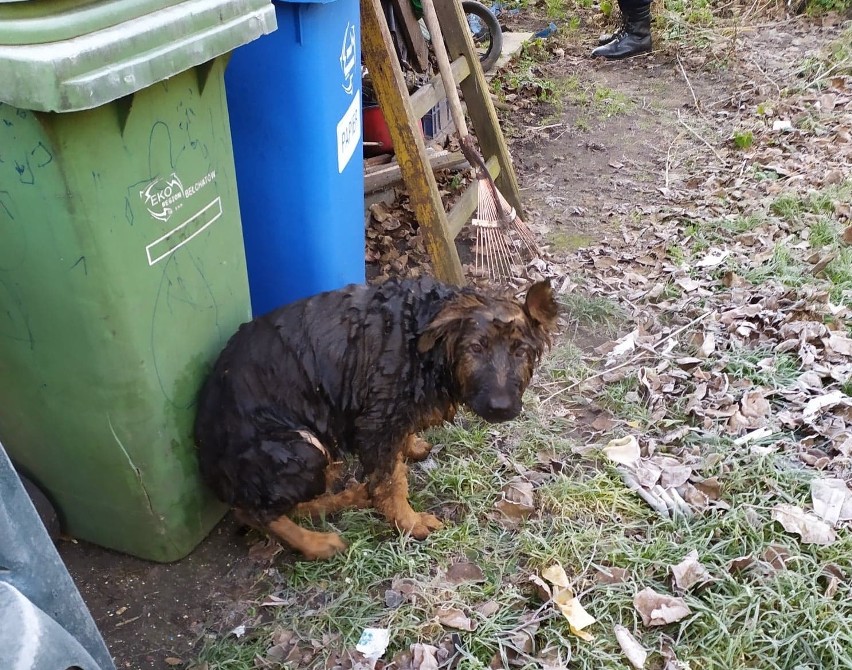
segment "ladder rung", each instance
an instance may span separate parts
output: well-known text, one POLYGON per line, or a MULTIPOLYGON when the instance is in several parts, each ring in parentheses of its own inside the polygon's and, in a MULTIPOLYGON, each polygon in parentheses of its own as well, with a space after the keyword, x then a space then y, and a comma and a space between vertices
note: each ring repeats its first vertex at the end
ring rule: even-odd
MULTIPOLYGON (((440 101, 445 98, 446 94, 441 76, 437 75, 410 96, 410 102, 416 118, 420 119, 425 115, 440 101)), ((465 56, 459 56, 451 65, 453 75, 457 83, 467 78, 471 72, 465 56)))

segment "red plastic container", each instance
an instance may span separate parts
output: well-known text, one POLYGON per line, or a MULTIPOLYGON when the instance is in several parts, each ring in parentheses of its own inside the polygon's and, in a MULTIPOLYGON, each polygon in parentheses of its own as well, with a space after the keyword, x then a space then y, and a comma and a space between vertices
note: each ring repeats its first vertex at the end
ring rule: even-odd
MULTIPOLYGON (((364 154, 368 156, 374 156, 382 154, 394 154, 393 142, 385 118, 381 109, 378 105, 370 105, 363 108, 362 115, 364 150, 364 154), (367 144, 372 142, 379 143, 375 145, 367 144)), ((421 119, 419 124, 422 135, 423 129, 423 124, 421 119)))

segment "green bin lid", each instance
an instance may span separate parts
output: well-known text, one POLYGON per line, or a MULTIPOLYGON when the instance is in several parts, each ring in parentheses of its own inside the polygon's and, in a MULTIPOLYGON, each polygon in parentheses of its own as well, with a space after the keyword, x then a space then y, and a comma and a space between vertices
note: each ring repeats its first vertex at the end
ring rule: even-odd
POLYGON ((276 29, 275 9, 269 0, 188 0, 176 3, 170 0, 0 0, 0 101, 22 109, 64 112, 94 108, 135 92, 230 51, 276 29))

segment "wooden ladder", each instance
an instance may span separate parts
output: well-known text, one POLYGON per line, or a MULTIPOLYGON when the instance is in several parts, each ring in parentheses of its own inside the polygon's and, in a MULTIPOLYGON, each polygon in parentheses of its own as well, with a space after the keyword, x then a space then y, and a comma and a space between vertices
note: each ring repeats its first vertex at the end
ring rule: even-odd
MULTIPOLYGON (((428 157, 419 120, 446 95, 440 74, 410 96, 391 37, 381 0, 361 0, 362 54, 390 132, 401 174, 438 279, 458 286, 465 282, 454 239, 478 206, 478 183, 475 179, 449 213, 445 211, 428 157)), ((459 0, 434 0, 455 79, 459 82, 470 120, 488 169, 501 192, 518 213, 522 214, 517 178, 468 26, 459 0)))

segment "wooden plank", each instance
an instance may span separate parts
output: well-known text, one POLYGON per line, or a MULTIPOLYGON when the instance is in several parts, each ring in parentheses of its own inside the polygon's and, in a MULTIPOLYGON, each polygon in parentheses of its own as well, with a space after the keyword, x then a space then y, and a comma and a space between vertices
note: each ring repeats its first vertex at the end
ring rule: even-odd
POLYGON ((390 0, 396 17, 398 26, 406 47, 411 57, 411 65, 418 72, 428 72, 428 46, 420 28, 420 24, 415 16, 410 0, 390 0))
MULTIPOLYGON (((480 186, 479 181, 475 180, 465 191, 461 197, 451 209, 448 215, 449 230, 454 239, 465 225, 470 221, 478 205, 478 190, 480 186)), ((492 156, 486 163, 486 167, 493 178, 496 180, 500 172, 500 165, 496 156, 492 156)))
MULTIPOLYGON (((379 168, 366 174, 364 180, 364 190, 366 194, 391 185, 402 180, 401 168, 397 163, 379 168)), ((428 159, 432 172, 467 165, 467 161, 460 152, 443 152, 428 159)))
POLYGON ((462 55, 471 63, 471 75, 462 81, 460 85, 466 104, 468 114, 478 139, 480 148, 485 157, 497 156, 502 170, 496 183, 502 194, 521 216, 523 215, 517 178, 490 94, 487 81, 478 60, 460 0, 433 0, 444 37, 450 59, 453 60, 462 55))
MULTIPOLYGON (((439 74, 434 77, 426 84, 413 93, 410 98, 415 118, 421 118, 439 102, 446 98, 446 94, 441 76, 439 74)), ((469 75, 470 71, 467 61, 464 57, 460 57, 451 63, 451 68, 454 78, 458 82, 465 78, 469 75)))
POLYGON ((418 121, 414 116, 401 67, 395 54, 380 0, 361 0, 362 54, 391 135, 397 157, 414 212, 424 236, 424 241, 433 263, 436 276, 443 281, 460 285, 465 281, 455 244, 449 233, 447 219, 434 176, 430 169, 424 141, 418 121))

